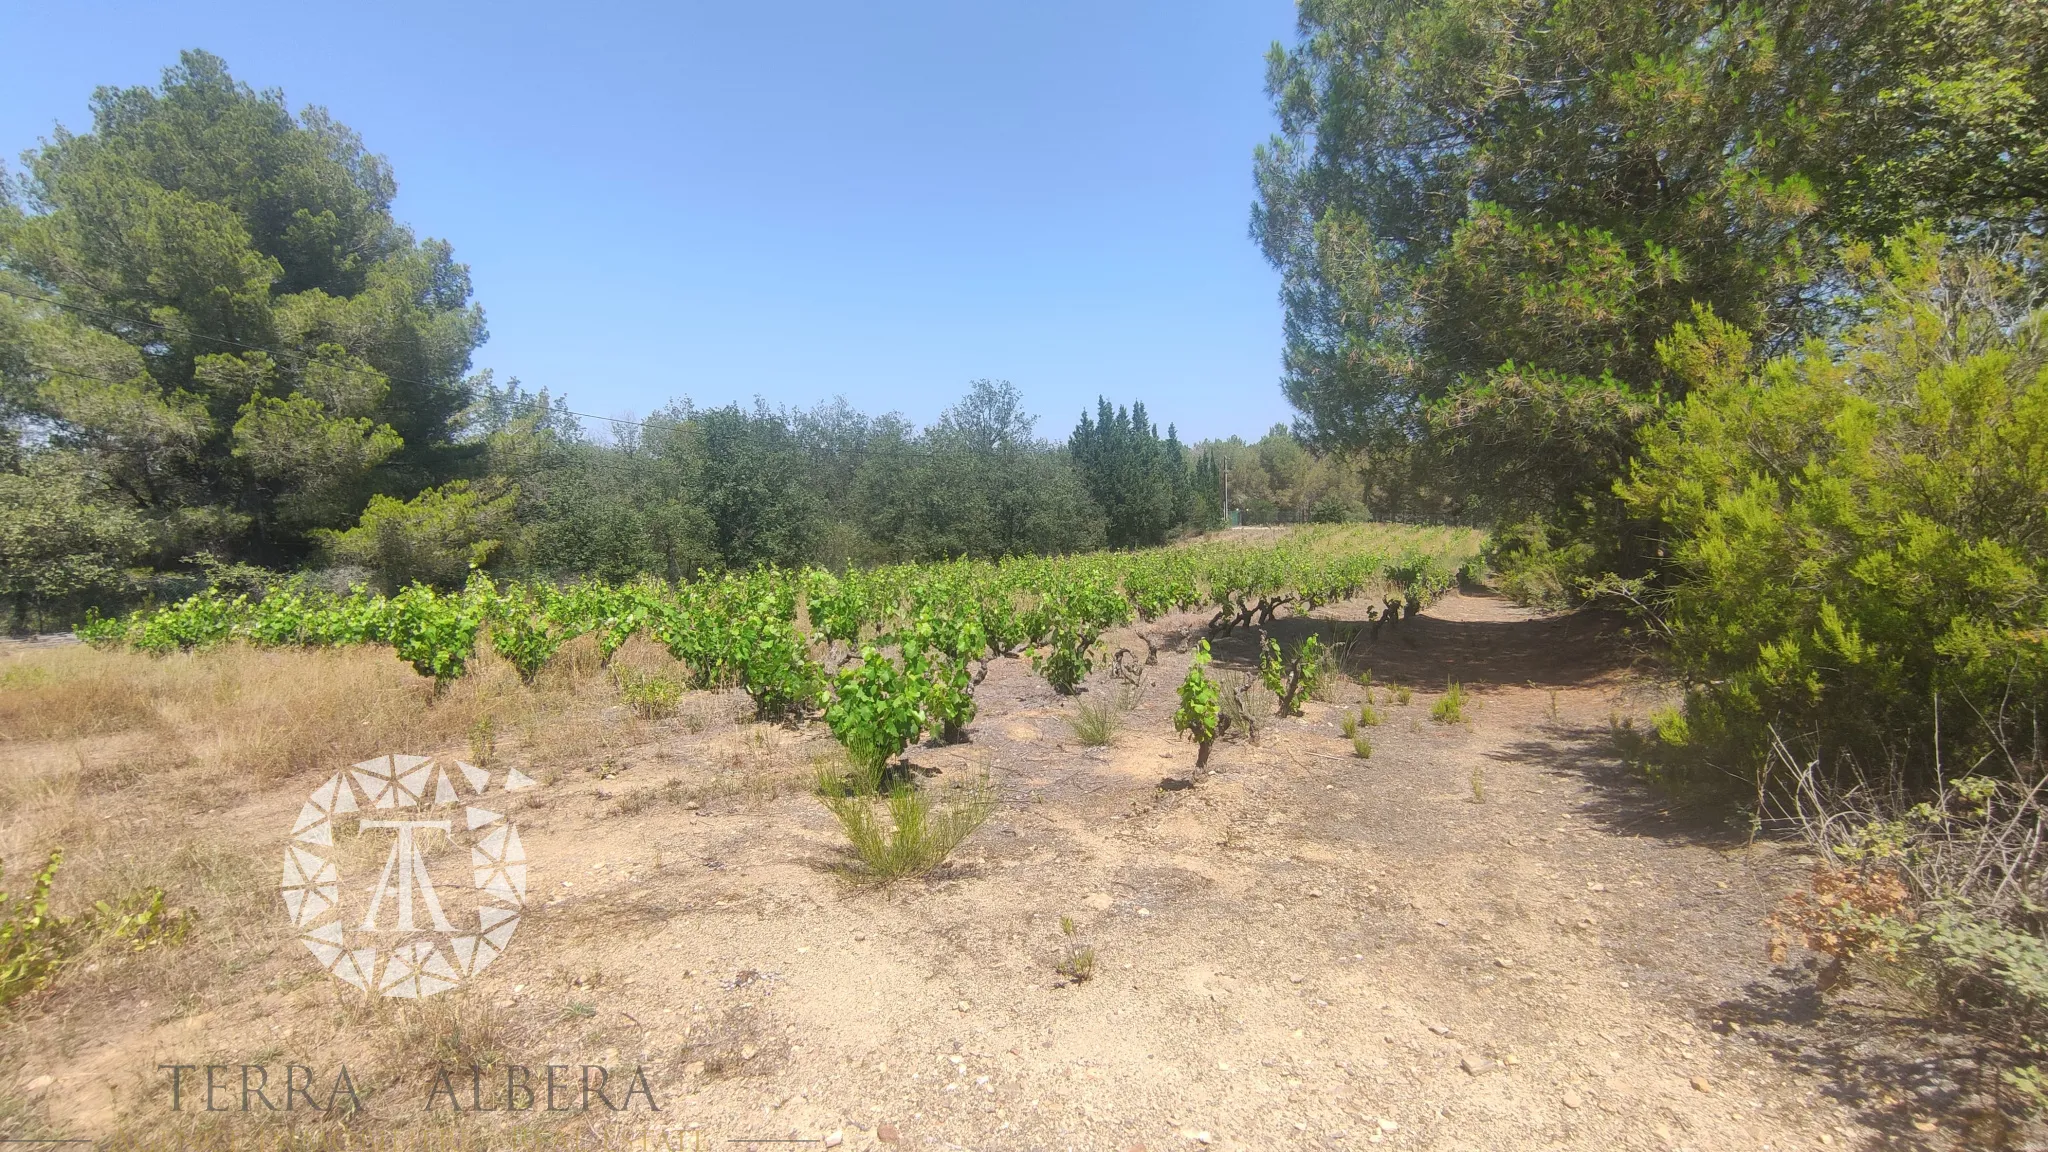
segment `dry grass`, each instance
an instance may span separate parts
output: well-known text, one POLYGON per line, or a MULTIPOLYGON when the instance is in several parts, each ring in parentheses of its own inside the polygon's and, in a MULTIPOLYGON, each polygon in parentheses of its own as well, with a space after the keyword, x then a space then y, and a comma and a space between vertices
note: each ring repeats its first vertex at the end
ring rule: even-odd
MULTIPOLYGON (((177 947, 75 956, 47 996, 69 1004, 73 994, 145 986, 152 1020, 192 1016, 246 994, 254 982, 285 991, 326 986, 287 961, 296 957, 274 932, 277 838, 244 826, 240 812, 291 806, 336 767, 393 751, 453 755, 518 768, 543 781, 598 778, 599 813, 629 818, 716 801, 763 802, 804 788, 818 740, 735 720, 748 702, 732 693, 686 693, 664 720, 623 701, 614 674, 675 677, 676 665, 660 647, 634 642, 603 668, 593 648, 571 644, 528 688, 505 663, 487 654, 442 694, 385 650, 263 651, 240 646, 166 657, 74 647, 26 649, 0 656, 0 854, 12 874, 38 866, 54 848, 67 853, 52 900, 59 915, 77 916, 101 900, 118 905, 160 885, 172 910, 192 914, 191 929, 177 947)), ((460 1032, 473 1039, 485 1021, 369 1021, 381 1028, 460 1032)), ((531 820, 545 820, 551 800, 533 799, 531 820)), ((19 1041, 0 1038, 0 1064, 19 1041)))

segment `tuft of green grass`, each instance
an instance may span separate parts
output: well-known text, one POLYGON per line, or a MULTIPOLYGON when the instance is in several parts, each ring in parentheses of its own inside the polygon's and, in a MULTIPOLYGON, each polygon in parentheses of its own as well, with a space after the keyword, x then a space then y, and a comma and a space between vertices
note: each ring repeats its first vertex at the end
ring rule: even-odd
POLYGON ((1352 736, 1351 741, 1355 756, 1361 759, 1370 759, 1373 751, 1371 741, 1365 736, 1361 734, 1352 736))
POLYGON ((859 782, 820 774, 821 801, 839 824, 862 876, 883 883, 927 873, 937 867, 994 812, 997 797, 985 777, 955 789, 944 804, 936 804, 928 793, 905 782, 888 793, 885 804, 871 791, 861 792, 859 782), (879 810, 886 806, 886 827, 879 810))
POLYGON ((1410 688, 1397 682, 1394 689, 1394 699, 1396 703, 1402 706, 1410 705, 1412 694, 1410 688))
POLYGON ((1096 953, 1093 945, 1082 945, 1075 939, 1077 931, 1075 923, 1070 916, 1062 915, 1061 920, 1061 932, 1068 942, 1060 960, 1055 966, 1056 973, 1076 984, 1084 983, 1093 976, 1096 962, 1096 953))
POLYGON ((648 720, 659 720, 674 715, 684 693, 684 686, 679 682, 666 676, 641 674, 629 668, 620 668, 614 673, 622 699, 648 720))
POLYGON ((1068 721, 1076 737, 1083 746, 1102 747, 1112 743, 1122 723, 1122 710, 1113 703, 1085 701, 1079 705, 1077 715, 1068 721))
POLYGON ((1431 708, 1431 717, 1438 722, 1452 724, 1463 723, 1467 721, 1466 708, 1470 700, 1469 695, 1458 681, 1450 681, 1445 692, 1431 708))
POLYGON ((1483 769, 1475 766, 1472 770, 1470 780, 1473 803, 1482 805, 1485 801, 1484 774, 1483 769))

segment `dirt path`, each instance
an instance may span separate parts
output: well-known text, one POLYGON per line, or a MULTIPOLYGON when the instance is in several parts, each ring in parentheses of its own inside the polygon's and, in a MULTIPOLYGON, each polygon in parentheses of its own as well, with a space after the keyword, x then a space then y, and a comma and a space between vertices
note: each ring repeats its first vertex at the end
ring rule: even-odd
MULTIPOLYGON (((781 741, 791 764, 822 734, 741 730, 634 750, 607 780, 571 772, 520 813, 538 896, 513 949, 463 994, 524 1063, 645 1063, 664 1107, 657 1126, 730 1140, 840 1136, 847 1148, 1095 1149, 1404 1147, 1701 1149, 1953 1145, 1959 1132, 1915 1127, 1917 1098, 1866 1096, 1842 1069, 1796 1058, 1795 974, 1771 971, 1764 918, 1802 870, 1790 855, 1671 820, 1606 752, 1613 717, 1646 715, 1649 697, 1597 616, 1543 619, 1487 597, 1453 596, 1355 653, 1378 683, 1413 686, 1410 704, 1382 703, 1370 760, 1353 758, 1338 721, 1362 696, 1355 682, 1249 743, 1219 744, 1210 773, 1181 788, 1194 758, 1167 722, 1197 620, 1173 621, 1144 695, 1110 750, 1080 749, 1066 724, 1075 707, 1014 661, 993 670, 969 745, 913 750, 911 761, 939 777, 988 770, 1006 802, 942 877, 875 892, 838 876, 838 832, 802 789, 622 807, 625 785, 684 782, 734 741, 781 741), (1062 987, 1063 915, 1098 958, 1093 980, 1062 987), (1428 709, 1451 676, 1477 692, 1469 724, 1433 723, 1428 709)), ((96 1085, 145 1077, 146 1060, 203 1031, 211 1051, 319 1054, 350 1034, 329 982, 272 980, 263 992, 182 1023, 127 1023, 120 990, 68 1020, 69 1033, 107 1037, 61 1059, 62 1029, 21 1071, 55 1070, 49 1110, 101 1127, 122 1116, 96 1085)), ((230 816, 253 827, 290 820, 304 791, 259 796, 230 816)), ((1244 633, 1217 644, 1219 666, 1243 668, 1255 639, 1244 633)), ((295 973, 305 962, 280 929, 271 964, 295 973)))

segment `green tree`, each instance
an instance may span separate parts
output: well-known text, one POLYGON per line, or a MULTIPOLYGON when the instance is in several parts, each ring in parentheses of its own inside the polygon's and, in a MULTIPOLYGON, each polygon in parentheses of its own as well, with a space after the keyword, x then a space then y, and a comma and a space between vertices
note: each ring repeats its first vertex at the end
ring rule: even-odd
POLYGON ((2048 710, 2048 359, 2048 318, 2009 263, 1944 252, 1930 233, 1892 244, 1882 259, 1852 253, 1864 321, 1833 345, 1816 340, 1749 372, 1744 332, 1708 316, 1681 328, 1663 347, 1669 369, 1689 382, 1687 398, 1644 434, 1642 455, 1622 493, 1639 515, 1661 521, 1671 561, 1668 586, 1629 589, 1651 604, 1692 687, 1683 724, 1667 724, 1665 733, 1753 789, 1774 733, 1844 783, 1861 771, 1895 780, 1911 795, 1934 791, 1944 764, 1978 771, 2042 761, 2042 713, 2048 710))
POLYGON ((702 502, 711 524, 713 548, 727 566, 742 567, 771 562, 790 567, 810 560, 823 534, 825 502, 811 481, 809 457, 786 416, 758 401, 751 411, 736 404, 698 411, 686 405, 672 406, 669 416, 690 426, 701 454, 702 502))
POLYGON ((1128 409, 1112 406, 1106 398, 1099 399, 1097 415, 1091 419, 1085 411, 1069 440, 1068 451, 1088 491, 1105 516, 1107 541, 1113 548, 1163 544, 1168 531, 1176 525, 1176 488, 1185 486, 1184 460, 1180 458, 1177 437, 1172 438, 1172 455, 1139 401, 1128 409))
POLYGON ((235 80, 216 56, 185 52, 157 88, 101 89, 93 96, 91 133, 58 132, 25 158, 26 211, 0 217, 0 268, 7 277, 0 336, 12 346, 0 362, 19 416, 48 421, 53 442, 84 455, 131 512, 153 524, 159 565, 200 549, 283 564, 309 554, 314 528, 345 526, 374 492, 409 492, 453 474, 462 462, 455 436, 469 398, 463 375, 485 331, 464 270, 444 242, 419 242, 389 214, 396 185, 387 164, 320 108, 291 114, 280 91, 258 92, 235 80))
POLYGON ((515 493, 502 490, 495 481, 476 486, 465 480, 455 480, 404 501, 388 496, 373 496, 356 526, 344 531, 321 530, 320 535, 337 561, 370 569, 388 592, 415 583, 448 590, 463 586, 471 570, 487 565, 513 528, 515 493))
POLYGON ((1258 154, 1254 234, 1283 276, 1287 344, 1285 386, 1316 441, 1391 455, 1426 439, 1439 449, 1414 458, 1503 518, 1537 515, 1606 538, 1609 563, 1643 565, 1650 549, 1630 546, 1611 484, 1624 474, 1637 431, 1688 387, 1659 360, 1658 343, 1703 310, 1749 335, 1754 356, 1774 355, 1841 321, 1832 304, 1837 242, 1881 234, 1921 215, 1958 234, 2042 231, 2044 13, 2039 7, 1958 0, 1640 4, 1521 6, 1489 0, 1305 0, 1296 46, 1272 49, 1268 78, 1281 130, 1258 154))
POLYGON ((979 380, 922 435, 910 439, 896 432, 871 444, 859 478, 869 535, 877 541, 896 541, 898 559, 928 559, 1061 553, 1101 546, 1103 538, 1102 516, 1066 455, 1035 436, 1036 419, 1024 411, 1021 393, 1008 382, 979 380))
POLYGON ((45 451, 24 455, 16 451, 11 466, 0 468, 0 593, 11 605, 11 630, 17 633, 56 622, 97 602, 117 602, 130 580, 127 570, 152 544, 148 526, 121 502, 112 499, 94 483, 75 452, 45 451))

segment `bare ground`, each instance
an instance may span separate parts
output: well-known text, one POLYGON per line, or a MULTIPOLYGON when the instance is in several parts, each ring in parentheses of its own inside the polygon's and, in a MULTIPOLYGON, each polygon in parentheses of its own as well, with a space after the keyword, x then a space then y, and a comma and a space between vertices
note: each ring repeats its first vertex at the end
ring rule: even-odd
MULTIPOLYGON (((968 744, 913 749, 909 762, 938 782, 987 771, 1004 797, 999 813, 935 876, 878 890, 847 879, 837 827, 803 788, 811 757, 830 746, 821 729, 674 721, 581 763, 524 765, 546 783, 517 815, 533 865, 529 915, 505 958, 425 1016, 354 1004, 314 968, 275 909, 208 959, 213 978, 171 989, 166 959, 149 958, 65 983, 19 1008, 0 1051, 0 1129, 95 1136, 168 1125, 162 1062, 352 1064, 370 1085, 373 1115, 392 1125, 416 1120, 426 1065, 470 1060, 645 1067, 662 1111, 626 1116, 640 1130, 723 1148, 769 1139, 981 1149, 1282 1148, 1598 1149, 2017 1146, 1968 1050, 1918 1038, 1919 1024, 1878 1006, 1821 1009, 1806 968, 1771 965, 1766 917, 1807 868, 1794 852, 1668 812, 1614 757, 1611 725, 1644 718, 1661 693, 1597 614, 1544 618, 1486 596, 1456 595, 1352 652, 1350 669, 1371 668, 1383 719, 1363 760, 1337 729, 1364 692, 1354 680, 1248 741, 1220 743, 1205 775, 1167 721, 1201 621, 1189 616, 1152 626, 1160 657, 1110 749, 1080 748, 1068 723, 1078 701, 1058 697, 1017 660, 993 667, 968 744), (1428 711, 1450 678, 1476 693, 1467 724, 1436 723, 1428 711), (1072 985, 1054 967, 1070 945, 1096 949, 1095 978, 1072 985)), ((249 875, 265 874, 305 794, 329 769, 308 769, 175 816, 180 828, 254 829, 249 875)), ((1246 668, 1256 639, 1246 631, 1217 643, 1219 668, 1246 668)), ((1275 626, 1283 636, 1363 615, 1362 603, 1275 626)), ((147 822, 132 795, 101 801, 100 818, 147 822)), ((1082 698, 1116 691, 1099 672, 1082 698)))

